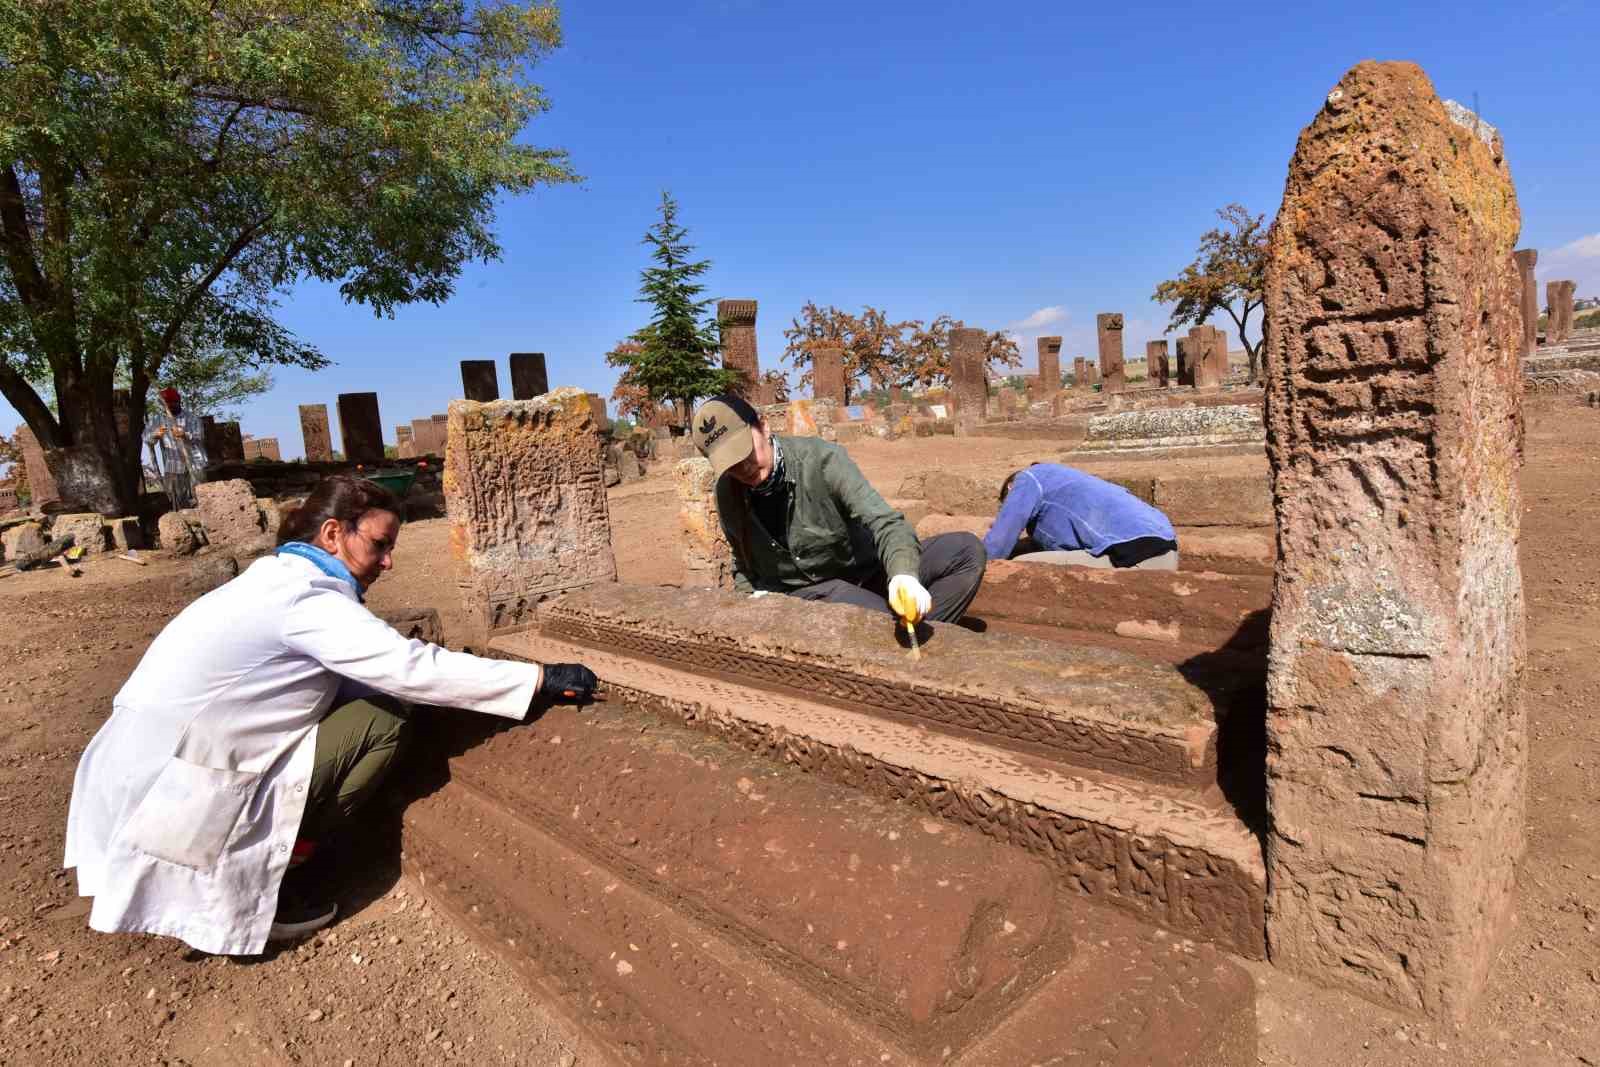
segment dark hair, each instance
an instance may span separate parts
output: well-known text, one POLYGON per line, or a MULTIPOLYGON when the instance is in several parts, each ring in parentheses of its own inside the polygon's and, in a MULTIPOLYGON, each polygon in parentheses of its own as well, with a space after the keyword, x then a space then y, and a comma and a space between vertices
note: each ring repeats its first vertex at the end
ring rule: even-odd
POLYGON ((292 541, 313 542, 323 524, 330 519, 338 520, 346 531, 354 530, 361 518, 372 511, 385 511, 403 519, 403 505, 395 494, 379 483, 345 474, 335 474, 322 479, 300 506, 287 513, 280 521, 277 543, 284 544, 292 541))
POLYGON ((736 394, 726 393, 710 399, 727 405, 746 425, 756 426, 762 423, 762 416, 746 399, 736 394))
POLYGON ((1019 470, 1013 472, 1004 479, 999 491, 999 502, 1004 502, 1016 477, 1022 472, 1019 470))

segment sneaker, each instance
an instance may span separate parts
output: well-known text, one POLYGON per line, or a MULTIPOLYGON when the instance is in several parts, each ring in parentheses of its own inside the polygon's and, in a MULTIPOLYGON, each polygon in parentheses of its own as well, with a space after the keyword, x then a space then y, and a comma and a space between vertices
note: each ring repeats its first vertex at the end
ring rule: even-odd
POLYGON ((337 902, 318 900, 293 886, 286 880, 280 890, 277 908, 268 941, 290 940, 302 937, 329 925, 337 914, 337 902))

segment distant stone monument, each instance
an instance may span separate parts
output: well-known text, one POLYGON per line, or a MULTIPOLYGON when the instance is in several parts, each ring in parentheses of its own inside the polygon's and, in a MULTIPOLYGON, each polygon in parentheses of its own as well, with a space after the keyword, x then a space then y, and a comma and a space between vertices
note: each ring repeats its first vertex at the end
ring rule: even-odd
POLYGON ((331 439, 328 408, 323 403, 312 405, 300 405, 298 409, 303 439, 304 457, 307 462, 330 462, 332 458, 331 439))
POLYGON ((1146 379, 1161 388, 1166 388, 1169 384, 1168 355, 1168 343, 1165 339, 1146 342, 1146 379))
POLYGON ((465 399, 480 402, 489 402, 499 399, 499 392, 496 365, 494 360, 460 360, 460 368, 465 399))
POLYGON ((1121 313, 1101 313, 1096 316, 1098 347, 1098 362, 1103 382, 1102 393, 1119 393, 1125 390, 1125 365, 1123 340, 1124 320, 1121 313))
POLYGON ((541 353, 511 353, 509 359, 513 399, 526 400, 543 394, 549 391, 548 379, 545 355, 541 353))
POLYGON ((977 419, 981 418, 987 407, 988 387, 984 354, 987 337, 987 332, 979 328, 959 327, 950 332, 950 372, 952 392, 956 400, 957 409, 962 415, 977 419))
POLYGON ((1576 282, 1559 280, 1547 283, 1548 312, 1546 330, 1546 344, 1562 344, 1569 339, 1573 323, 1576 282))
POLYGON ((1037 357, 1039 378, 1047 395, 1059 390, 1062 384, 1060 364, 1060 355, 1063 339, 1059 336, 1044 336, 1037 339, 1037 357))
POLYGON ((484 619, 490 633, 523 629, 533 624, 538 603, 561 592, 616 579, 603 474, 600 436, 589 395, 568 386, 528 401, 451 402, 448 413, 448 438, 444 482, 452 554, 465 565, 464 591, 468 613, 484 619))
POLYGON ((842 406, 846 399, 846 389, 843 346, 835 344, 819 343, 811 349, 813 381, 813 394, 816 399, 829 399, 842 406))
POLYGON ((1520 520, 1522 288, 1512 254, 1521 220, 1498 134, 1476 122, 1453 121, 1422 71, 1412 64, 1363 62, 1347 72, 1300 138, 1269 242, 1266 284, 1266 412, 1278 531, 1268 687, 1268 940, 1275 965, 1374 999, 1461 1021, 1481 990, 1512 908, 1515 864, 1522 853, 1526 744, 1520 691, 1526 639, 1518 546, 1520 520))
POLYGON ((1089 384, 1087 372, 1086 359, 1081 357, 1074 357, 1073 364, 1072 381, 1074 388, 1084 388, 1089 384))
POLYGON ((415 458, 417 454, 414 441, 413 428, 407 424, 400 424, 395 427, 396 443, 396 454, 398 458, 403 459, 415 458))
POLYGON ((338 394, 337 406, 344 457, 347 462, 359 464, 378 464, 384 460, 384 443, 377 394, 372 392, 338 394))
POLYGON ((45 457, 44 451, 30 427, 24 424, 18 426, 13 439, 21 454, 28 481, 31 498, 30 508, 35 511, 61 501, 60 493, 45 457))
POLYGON ((1523 357, 1527 358, 1535 353, 1538 341, 1538 328, 1537 321, 1539 312, 1535 271, 1538 257, 1537 250, 1527 249, 1514 252, 1515 260, 1518 268, 1521 287, 1520 308, 1523 320, 1523 357))
POLYGON ((720 327, 723 364, 725 368, 738 371, 743 375, 745 391, 753 389, 761 380, 756 335, 757 301, 752 299, 730 299, 718 301, 717 314, 720 327))

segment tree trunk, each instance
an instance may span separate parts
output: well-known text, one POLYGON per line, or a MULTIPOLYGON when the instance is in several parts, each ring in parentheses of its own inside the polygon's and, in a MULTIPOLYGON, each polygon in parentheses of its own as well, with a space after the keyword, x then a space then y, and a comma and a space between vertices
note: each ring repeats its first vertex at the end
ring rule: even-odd
MULTIPOLYGON (((87 468, 90 477, 108 487, 110 499, 101 503, 99 508, 102 512, 115 508, 108 517, 136 515, 142 482, 139 443, 143 427, 143 397, 139 398, 136 406, 130 397, 128 441, 124 441, 118 431, 113 384, 109 375, 85 373, 70 369, 57 375, 56 383, 62 447, 77 447, 75 458, 81 469, 87 468)), ((63 485, 58 487, 70 504, 71 487, 63 485)))

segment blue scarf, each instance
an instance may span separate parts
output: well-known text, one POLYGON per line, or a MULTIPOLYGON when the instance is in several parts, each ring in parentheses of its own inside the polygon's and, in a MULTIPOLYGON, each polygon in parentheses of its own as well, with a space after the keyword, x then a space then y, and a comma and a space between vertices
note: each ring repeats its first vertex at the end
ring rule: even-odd
POLYGON ((335 556, 316 546, 305 542, 291 541, 279 546, 275 553, 279 555, 293 555, 307 560, 326 575, 349 583, 360 602, 364 603, 364 593, 359 583, 344 563, 335 556))

